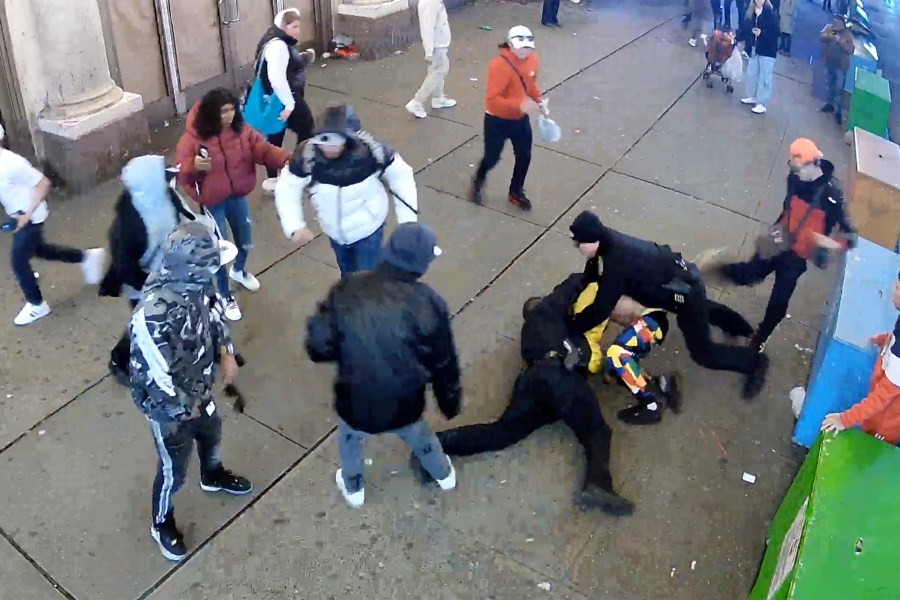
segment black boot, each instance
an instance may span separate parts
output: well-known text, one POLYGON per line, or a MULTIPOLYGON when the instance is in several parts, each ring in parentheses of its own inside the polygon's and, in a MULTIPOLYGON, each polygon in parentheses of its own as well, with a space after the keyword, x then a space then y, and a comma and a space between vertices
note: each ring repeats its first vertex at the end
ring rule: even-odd
POLYGON ((130 356, 130 341, 127 331, 120 339, 117 344, 110 353, 110 359, 108 365, 109 371, 118 384, 126 387, 130 386, 129 364, 130 356))
POLYGON ((483 193, 484 181, 476 179, 473 179, 468 193, 468 197, 470 201, 477 205, 483 205, 483 193))
POLYGON ((654 393, 649 391, 643 391, 635 396, 639 403, 621 410, 617 413, 617 417, 622 421, 628 424, 635 425, 646 425, 658 423, 662 418, 662 404, 658 402, 654 393))
POLYGON ((633 513, 634 507, 632 503, 617 494, 613 488, 611 474, 609 470, 610 434, 608 428, 603 432, 598 432, 593 437, 583 444, 585 450, 587 463, 585 481, 579 499, 582 506, 586 508, 598 508, 608 514, 615 516, 629 515, 633 513))
POLYGON ((758 396, 764 386, 769 365, 769 358, 763 353, 757 354, 757 361, 753 370, 746 375, 743 392, 744 399, 751 399, 758 396))

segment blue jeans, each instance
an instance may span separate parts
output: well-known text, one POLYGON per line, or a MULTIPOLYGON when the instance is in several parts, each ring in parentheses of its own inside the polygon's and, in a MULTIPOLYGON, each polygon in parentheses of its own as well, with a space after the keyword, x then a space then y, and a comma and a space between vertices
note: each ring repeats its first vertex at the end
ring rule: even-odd
MULTIPOLYGON (((242 196, 232 196, 217 204, 207 208, 215 220, 224 239, 228 239, 227 235, 226 222, 231 231, 233 241, 239 250, 233 266, 234 270, 243 273, 252 243, 251 231, 252 227, 247 199, 242 196)), ((218 292, 226 299, 233 298, 229 287, 227 270, 223 265, 216 274, 218 292)))
POLYGON ((771 57, 766 57, 755 55, 750 58, 747 70, 746 77, 746 95, 753 98, 761 105, 766 106, 771 95, 772 90, 773 72, 776 59, 771 57))
POLYGON ((373 233, 367 237, 348 245, 342 245, 330 239, 331 244, 341 273, 341 278, 344 279, 354 272, 373 270, 380 260, 384 228, 383 224, 373 233))
POLYGON ((45 260, 75 264, 83 262, 84 254, 81 250, 46 243, 43 234, 43 224, 28 223, 25 227, 14 233, 11 248, 11 261, 13 271, 27 302, 33 305, 40 305, 43 301, 41 292, 30 263, 31 259, 36 257, 45 260))
POLYGON ((541 23, 545 25, 551 25, 558 24, 558 15, 560 0, 543 0, 541 23))
POLYGON ((832 68, 826 69, 827 93, 826 103, 833 105, 837 114, 841 114, 842 110, 842 93, 846 74, 844 70, 832 68))

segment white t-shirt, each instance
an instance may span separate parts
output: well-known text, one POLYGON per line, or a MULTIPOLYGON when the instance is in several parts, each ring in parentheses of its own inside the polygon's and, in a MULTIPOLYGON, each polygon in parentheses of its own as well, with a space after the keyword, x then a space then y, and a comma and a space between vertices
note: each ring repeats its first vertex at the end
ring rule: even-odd
MULTIPOLYGON (((11 216, 17 212, 26 212, 30 207, 34 198, 34 189, 43 179, 44 175, 32 166, 27 159, 6 149, 0 148, 0 202, 7 214, 11 216)), ((33 213, 31 222, 37 224, 43 223, 49 215, 49 210, 46 202, 42 202, 33 213)))

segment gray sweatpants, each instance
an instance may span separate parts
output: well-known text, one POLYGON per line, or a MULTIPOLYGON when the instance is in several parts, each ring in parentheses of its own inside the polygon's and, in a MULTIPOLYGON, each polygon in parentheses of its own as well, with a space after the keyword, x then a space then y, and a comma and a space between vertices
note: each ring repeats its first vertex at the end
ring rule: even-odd
MULTIPOLYGON (((410 449, 420 462, 423 468, 436 480, 445 479, 450 473, 450 463, 433 431, 423 420, 421 418, 413 424, 387 432, 398 436, 410 449)), ((339 454, 345 487, 348 493, 354 493, 364 488, 364 470, 363 443, 371 434, 354 429, 343 420, 338 418, 338 438, 339 454)))

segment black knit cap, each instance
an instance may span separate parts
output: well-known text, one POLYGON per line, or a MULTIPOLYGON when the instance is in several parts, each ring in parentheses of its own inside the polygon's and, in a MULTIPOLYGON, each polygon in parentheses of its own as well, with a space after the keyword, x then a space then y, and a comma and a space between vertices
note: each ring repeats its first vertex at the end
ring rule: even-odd
POLYGON ((582 211, 575 219, 569 228, 573 239, 578 243, 590 243, 599 242, 603 237, 606 230, 598 216, 589 211, 582 211))

